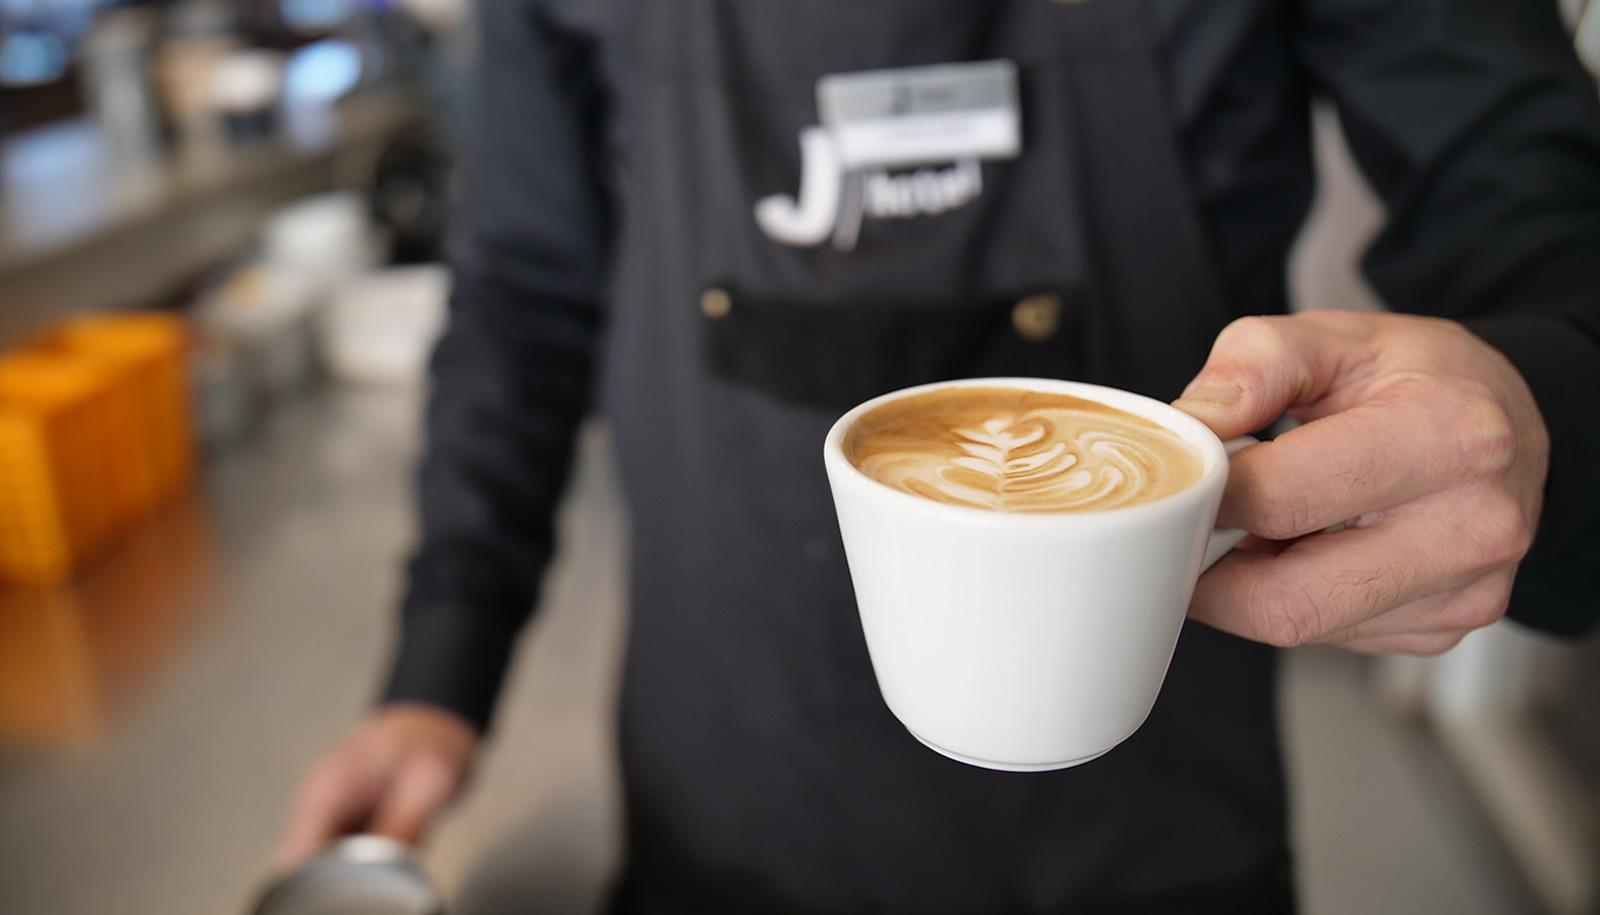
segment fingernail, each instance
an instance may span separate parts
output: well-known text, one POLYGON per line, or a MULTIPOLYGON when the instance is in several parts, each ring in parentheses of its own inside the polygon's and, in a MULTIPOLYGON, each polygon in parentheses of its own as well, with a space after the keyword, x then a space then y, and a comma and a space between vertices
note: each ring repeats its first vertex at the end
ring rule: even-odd
POLYGON ((1190 402, 1201 402, 1225 406, 1235 405, 1240 400, 1240 387, 1235 383, 1214 379, 1196 378, 1185 390, 1177 403, 1190 402))

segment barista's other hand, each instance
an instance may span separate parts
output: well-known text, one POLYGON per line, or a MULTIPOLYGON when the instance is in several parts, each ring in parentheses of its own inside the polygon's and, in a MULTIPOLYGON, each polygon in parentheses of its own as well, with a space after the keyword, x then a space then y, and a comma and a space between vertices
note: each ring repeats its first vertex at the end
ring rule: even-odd
POLYGON ((1549 436, 1532 394, 1517 370, 1495 349, 1452 321, 1370 312, 1316 311, 1290 316, 1244 318, 1220 333, 1205 367, 1175 404, 1226 438, 1259 430, 1287 411, 1305 425, 1234 455, 1219 525, 1244 528, 1260 539, 1225 558, 1200 579, 1189 615, 1228 632, 1282 647, 1322 641, 1369 653, 1438 654, 1504 614, 1517 564, 1529 548, 1540 512, 1548 464, 1549 436))
POLYGON ((282 871, 294 868, 342 835, 358 832, 379 834, 410 844, 417 842, 436 818, 461 791, 477 754, 480 741, 477 731, 459 716, 435 707, 412 703, 397 703, 377 710, 312 766, 299 786, 275 861, 282 871))

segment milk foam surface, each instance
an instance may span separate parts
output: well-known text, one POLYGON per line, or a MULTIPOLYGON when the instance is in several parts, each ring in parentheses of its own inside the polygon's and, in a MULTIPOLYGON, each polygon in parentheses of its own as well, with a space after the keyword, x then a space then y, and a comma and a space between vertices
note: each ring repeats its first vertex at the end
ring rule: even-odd
POLYGON ((883 484, 935 501, 1003 512, 1062 512, 1104 510, 1149 502, 1181 491, 1199 480, 1203 465, 1198 453, 1173 432, 1149 420, 1097 402, 1068 395, 1010 388, 954 387, 898 399, 864 414, 847 432, 843 447, 846 457, 864 473, 883 484))

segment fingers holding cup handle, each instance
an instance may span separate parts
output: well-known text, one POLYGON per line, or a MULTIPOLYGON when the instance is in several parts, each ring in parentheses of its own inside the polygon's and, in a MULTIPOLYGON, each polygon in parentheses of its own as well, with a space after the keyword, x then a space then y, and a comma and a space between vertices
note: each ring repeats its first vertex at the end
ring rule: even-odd
MULTIPOLYGON (((1200 569, 1203 573, 1244 540, 1249 533, 1243 529, 1231 528, 1219 528, 1214 530, 1207 542, 1206 548, 1200 569)), ((1229 439, 1223 443, 1229 458, 1244 448, 1260 443, 1258 439, 1247 435, 1229 439)))

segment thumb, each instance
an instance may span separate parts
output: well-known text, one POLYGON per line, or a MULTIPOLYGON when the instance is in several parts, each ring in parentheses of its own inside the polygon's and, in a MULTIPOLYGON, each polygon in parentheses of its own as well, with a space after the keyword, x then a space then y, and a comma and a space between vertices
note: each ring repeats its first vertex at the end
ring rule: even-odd
POLYGON ((1318 400, 1332 389, 1339 378, 1341 365, 1349 360, 1357 344, 1346 332, 1310 313, 1292 316, 1256 316, 1234 320, 1218 335, 1206 364, 1173 405, 1206 423, 1219 437, 1226 439, 1263 429, 1290 408, 1318 400))

